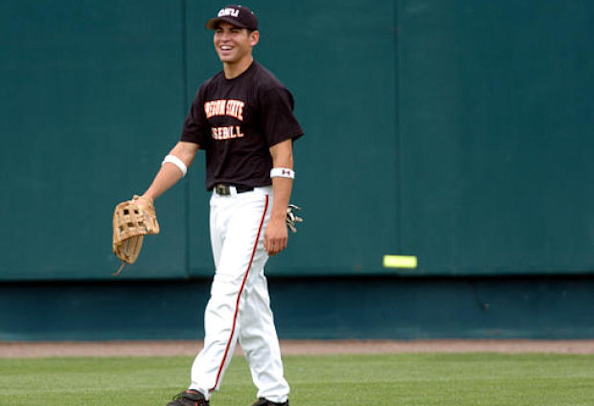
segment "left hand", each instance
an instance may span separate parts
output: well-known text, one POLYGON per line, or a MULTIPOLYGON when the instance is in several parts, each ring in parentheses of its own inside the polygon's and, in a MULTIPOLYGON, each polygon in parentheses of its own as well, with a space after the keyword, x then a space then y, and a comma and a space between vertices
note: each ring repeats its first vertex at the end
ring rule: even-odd
POLYGON ((273 256, 279 253, 286 248, 288 240, 288 233, 285 221, 284 219, 281 220, 271 219, 265 231, 264 238, 264 247, 268 254, 268 255, 273 256))

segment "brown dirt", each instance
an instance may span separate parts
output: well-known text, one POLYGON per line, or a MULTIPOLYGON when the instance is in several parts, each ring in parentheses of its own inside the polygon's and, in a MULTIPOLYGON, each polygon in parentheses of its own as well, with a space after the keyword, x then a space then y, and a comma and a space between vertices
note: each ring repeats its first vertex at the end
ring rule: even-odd
MULTIPOLYGON (((445 352, 449 353, 470 352, 529 353, 594 354, 594 340, 416 340, 408 341, 386 340, 336 340, 320 341, 300 340, 292 341, 281 341, 282 354, 309 354, 402 353, 445 352)), ((193 356, 203 347, 200 341, 106 341, 102 342, 72 341, 60 341, 58 342, 0 342, 0 358, 16 358, 102 356, 193 356)), ((238 348, 237 353, 242 353, 238 348)))

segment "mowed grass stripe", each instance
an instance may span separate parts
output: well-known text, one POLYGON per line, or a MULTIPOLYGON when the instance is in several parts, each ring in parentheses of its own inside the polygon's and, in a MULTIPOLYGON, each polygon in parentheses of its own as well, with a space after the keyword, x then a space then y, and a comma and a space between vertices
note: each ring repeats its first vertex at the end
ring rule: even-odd
MULTIPOLYGON (((388 354, 356 355, 284 356, 286 375, 292 387, 291 406, 361 406, 369 404, 376 406, 414 405, 489 406, 511 405, 516 406, 590 406, 594 397, 594 355, 532 354, 498 354, 494 353, 452 354, 388 354)), ((108 405, 163 406, 179 391, 185 389, 189 383, 189 373, 192 357, 152 358, 134 357, 118 358, 76 358, 0 359, 0 406, 20 406, 38 404, 47 406, 80 405, 99 406, 108 405)), ((211 404, 215 406, 249 406, 256 396, 247 365, 243 357, 235 357, 224 378, 220 392, 214 394, 211 404)))

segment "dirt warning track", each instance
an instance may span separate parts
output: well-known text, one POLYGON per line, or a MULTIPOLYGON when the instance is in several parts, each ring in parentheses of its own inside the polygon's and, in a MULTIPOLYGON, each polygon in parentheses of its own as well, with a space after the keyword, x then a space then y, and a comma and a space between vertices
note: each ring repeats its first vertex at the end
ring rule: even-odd
MULTIPOLYGON (((281 344, 282 354, 287 355, 343 354, 402 353, 449 353, 472 352, 590 354, 594 354, 594 340, 412 340, 408 341, 390 340, 283 340, 281 344)), ((103 341, 99 342, 77 341, 25 342, 0 342, 0 358, 74 357, 97 356, 194 356, 202 347, 202 342, 198 341, 103 341)), ((239 348, 235 353, 242 354, 239 348)))

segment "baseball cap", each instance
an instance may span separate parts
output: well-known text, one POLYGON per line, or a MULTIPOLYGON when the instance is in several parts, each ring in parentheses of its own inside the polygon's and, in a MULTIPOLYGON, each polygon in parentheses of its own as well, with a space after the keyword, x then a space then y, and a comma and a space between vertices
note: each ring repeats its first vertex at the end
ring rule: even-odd
POLYGON ((241 28, 246 28, 252 30, 258 30, 258 21, 256 16, 249 8, 239 5, 228 5, 219 10, 217 17, 211 19, 207 21, 206 26, 207 29, 215 29, 219 22, 224 21, 241 28))

